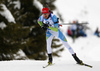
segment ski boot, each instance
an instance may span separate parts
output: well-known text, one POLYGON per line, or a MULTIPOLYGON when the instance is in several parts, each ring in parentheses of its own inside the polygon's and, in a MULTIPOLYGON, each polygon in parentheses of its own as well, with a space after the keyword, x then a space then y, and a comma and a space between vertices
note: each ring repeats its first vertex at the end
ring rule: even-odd
POLYGON ((49 65, 53 64, 52 63, 52 54, 48 54, 49 59, 48 64, 49 65))
POLYGON ((78 64, 83 65, 82 59, 81 61, 76 55, 76 53, 71 55, 73 56, 73 57, 77 63, 78 64))

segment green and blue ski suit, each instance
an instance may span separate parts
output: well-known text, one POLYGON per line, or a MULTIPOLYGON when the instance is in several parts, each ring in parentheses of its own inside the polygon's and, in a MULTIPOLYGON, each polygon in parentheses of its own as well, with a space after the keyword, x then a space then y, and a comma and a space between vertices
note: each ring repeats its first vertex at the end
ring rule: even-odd
POLYGON ((52 52, 51 47, 51 43, 54 36, 59 38, 62 42, 64 46, 68 48, 69 52, 72 54, 74 54, 74 52, 72 48, 71 48, 67 42, 67 40, 61 31, 60 32, 58 21, 57 23, 58 20, 56 16, 57 15, 55 15, 51 13, 50 14, 48 19, 45 19, 42 14, 41 16, 40 16, 38 20, 38 24, 42 27, 43 27, 43 24, 48 24, 49 26, 46 32, 46 38, 47 46, 47 50, 48 54, 51 54, 52 52))

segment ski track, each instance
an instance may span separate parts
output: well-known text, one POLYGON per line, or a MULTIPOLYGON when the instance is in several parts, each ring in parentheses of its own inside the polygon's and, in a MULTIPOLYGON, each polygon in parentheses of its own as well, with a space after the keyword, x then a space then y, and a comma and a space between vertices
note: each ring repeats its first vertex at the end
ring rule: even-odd
POLYGON ((100 67, 100 61, 87 61, 87 64, 89 64, 93 66, 93 68, 88 68, 90 67, 82 66, 77 64, 76 65, 74 61, 64 61, 66 60, 62 61, 56 61, 54 65, 50 66, 46 67, 48 68, 43 68, 43 65, 44 67, 47 63, 47 61, 41 61, 27 60, 21 60, 19 61, 1 61, 0 64, 0 71, 99 71, 100 70, 99 65, 100 67))

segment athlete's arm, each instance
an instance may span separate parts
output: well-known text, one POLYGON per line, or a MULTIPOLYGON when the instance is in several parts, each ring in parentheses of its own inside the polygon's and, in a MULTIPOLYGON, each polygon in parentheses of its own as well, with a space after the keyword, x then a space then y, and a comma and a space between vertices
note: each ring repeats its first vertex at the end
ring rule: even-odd
POLYGON ((54 23, 54 27, 50 27, 49 25, 49 29, 51 29, 53 31, 58 32, 59 24, 57 22, 58 20, 56 16, 54 15, 52 18, 52 19, 54 23))
POLYGON ((43 25, 43 21, 42 23, 41 15, 38 20, 38 24, 42 27, 43 25))

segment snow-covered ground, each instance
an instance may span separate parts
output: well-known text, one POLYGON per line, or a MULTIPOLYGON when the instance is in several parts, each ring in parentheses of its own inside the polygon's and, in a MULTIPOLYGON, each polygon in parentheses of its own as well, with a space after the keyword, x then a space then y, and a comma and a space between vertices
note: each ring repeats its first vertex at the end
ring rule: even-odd
POLYGON ((35 61, 29 60, 25 60, 23 61, 8 61, 0 62, 0 71, 99 71, 100 70, 99 65, 100 67, 100 61, 88 61, 87 63, 91 64, 92 66, 93 64, 93 68, 88 68, 90 67, 81 66, 74 63, 76 62, 72 61, 55 61, 55 65, 47 67, 48 68, 44 68, 42 67, 46 65, 46 61, 35 61))
MULTIPOLYGON (((83 66, 77 65, 73 58, 72 57, 67 49, 66 47, 64 51, 60 53, 61 55, 61 57, 60 58, 56 57, 54 57, 54 61, 55 65, 49 67, 44 69, 44 68, 41 67, 47 64, 47 60, 43 61, 31 60, 22 60, 14 61, 16 60, 12 61, 1 61, 0 64, 0 71, 99 71, 100 69, 100 38, 97 37, 93 35, 93 33, 97 26, 100 27, 100 22, 99 20, 100 16, 99 12, 100 14, 100 10, 99 6, 100 8, 99 0, 56 0, 56 2, 54 3, 57 7, 57 11, 58 9, 62 15, 63 19, 64 17, 64 22, 67 22, 72 21, 77 19, 80 22, 84 21, 88 21, 89 23, 89 25, 88 25, 91 29, 92 30, 88 30, 87 33, 88 36, 86 38, 82 37, 78 38, 74 44, 73 43, 71 38, 67 36, 66 37, 68 41, 68 42, 72 47, 77 54, 80 59, 84 62, 93 66, 93 68, 91 68, 83 66)), ((65 32, 67 28, 67 26, 62 26, 61 29, 65 35, 65 32)))

